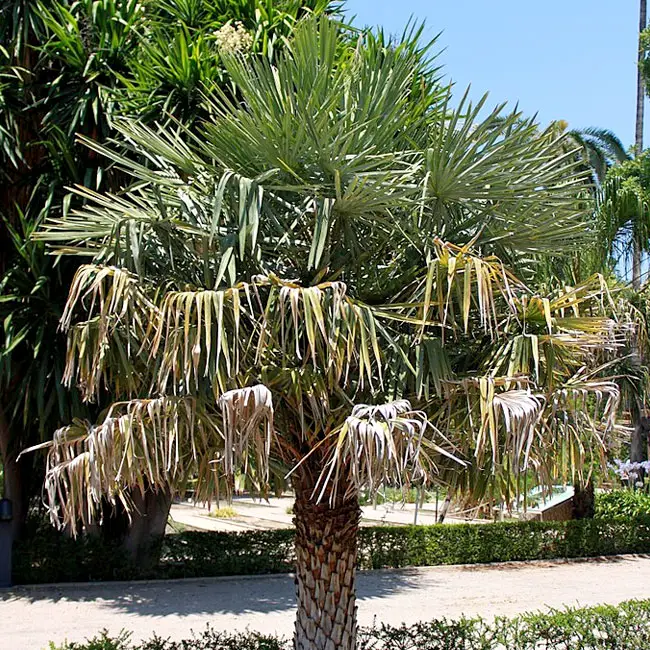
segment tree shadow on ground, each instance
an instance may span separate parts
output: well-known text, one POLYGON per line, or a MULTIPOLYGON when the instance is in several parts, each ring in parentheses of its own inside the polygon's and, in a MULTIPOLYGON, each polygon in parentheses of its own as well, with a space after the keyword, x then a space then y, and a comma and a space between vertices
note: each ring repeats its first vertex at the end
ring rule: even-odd
MULTIPOLYGON (((172 581, 120 583, 101 583, 78 585, 62 585, 38 587, 17 587, 0 594, 0 601, 20 600, 27 604, 38 601, 86 603, 97 603, 103 608, 139 616, 150 616, 210 614, 241 614, 278 612, 294 609, 296 605, 293 576, 286 575, 258 576, 250 578, 178 580, 172 581)), ((417 571, 407 569, 398 571, 370 571, 358 573, 357 590, 359 600, 387 597, 408 589, 413 589, 419 586, 417 571)))

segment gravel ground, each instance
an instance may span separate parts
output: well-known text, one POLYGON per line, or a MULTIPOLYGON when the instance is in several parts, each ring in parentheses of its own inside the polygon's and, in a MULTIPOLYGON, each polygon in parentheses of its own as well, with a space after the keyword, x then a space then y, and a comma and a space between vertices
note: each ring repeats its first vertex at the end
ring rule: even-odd
MULTIPOLYGON (((201 631, 208 623, 216 629, 233 631, 249 629, 269 633, 291 635, 295 608, 292 576, 281 576, 122 583, 100 583, 89 585, 56 585, 0 590, 1 650, 40 650, 47 647, 48 641, 80 641, 104 628, 115 634, 122 629, 132 630, 134 639, 147 638, 154 634, 177 639, 189 637, 192 630, 201 631)), ((650 597, 650 556, 620 556, 577 561, 536 562, 361 572, 358 579, 359 618, 362 625, 370 625, 375 620, 392 624, 409 623, 439 617, 510 615, 525 611, 572 605, 615 604, 623 600, 650 597)))

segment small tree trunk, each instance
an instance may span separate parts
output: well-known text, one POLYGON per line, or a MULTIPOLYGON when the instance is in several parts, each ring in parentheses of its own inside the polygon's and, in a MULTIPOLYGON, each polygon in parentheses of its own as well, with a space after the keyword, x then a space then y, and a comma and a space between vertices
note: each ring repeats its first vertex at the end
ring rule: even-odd
POLYGON ((155 491, 147 489, 143 496, 137 488, 132 495, 134 506, 131 523, 123 539, 122 545, 131 560, 138 568, 146 570, 156 565, 160 556, 160 550, 172 502, 172 495, 169 489, 155 491))
POLYGON ((355 584, 358 530, 361 511, 356 498, 333 507, 326 503, 315 504, 310 500, 311 490, 296 490, 296 499, 294 507, 294 521, 296 528, 296 576, 295 580, 298 606, 295 628, 294 645, 295 650, 355 650, 357 634, 355 584))
POLYGON ((573 519, 590 519, 594 517, 595 511, 595 492, 593 483, 590 479, 584 486, 578 483, 574 484, 574 492, 572 512, 573 519))
POLYGON ((15 441, 12 437, 12 432, 3 411, 0 405, 0 451, 2 458, 4 477, 4 494, 0 495, 11 500, 13 508, 12 533, 12 539, 18 539, 22 534, 27 520, 29 505, 29 483, 32 467, 32 459, 23 456, 18 462, 17 457, 20 450, 16 448, 15 441))
POLYGON ((443 523, 450 506, 451 502, 451 497, 448 493, 444 501, 438 517, 438 523, 443 523))
POLYGON ((648 446, 648 431, 650 427, 650 419, 639 414, 634 419, 634 429, 632 433, 630 451, 630 460, 633 462, 642 462, 647 460, 648 446))

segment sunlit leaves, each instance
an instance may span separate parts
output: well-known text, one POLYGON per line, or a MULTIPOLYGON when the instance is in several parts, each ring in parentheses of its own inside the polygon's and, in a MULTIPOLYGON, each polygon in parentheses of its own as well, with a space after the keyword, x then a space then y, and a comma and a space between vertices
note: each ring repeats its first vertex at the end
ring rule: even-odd
POLYGON ((80 191, 88 205, 50 223, 42 236, 63 252, 87 252, 120 270, 87 269, 74 286, 64 324, 72 324, 70 364, 80 363, 79 379, 97 388, 102 381, 131 397, 157 396, 211 405, 208 418, 222 434, 197 450, 203 497, 218 489, 218 476, 256 467, 253 482, 263 492, 271 457, 281 458, 320 500, 352 499, 363 486, 437 480, 436 464, 457 478, 503 498, 535 467, 542 482, 552 481, 558 466, 547 458, 569 447, 577 468, 591 460, 579 447, 602 446, 612 431, 617 398, 606 375, 608 359, 626 336, 601 278, 547 295, 522 283, 510 266, 533 264, 537 256, 573 247, 583 234, 582 174, 559 140, 516 113, 505 116, 499 108, 483 118, 481 106, 446 104, 426 49, 409 39, 392 43, 382 36, 356 34, 329 20, 309 20, 299 26, 289 47, 275 59, 238 54, 223 59, 234 90, 216 90, 204 105, 208 117, 199 131, 177 123, 160 128, 122 119, 116 145, 85 144, 117 165, 133 184, 118 196, 80 191), (121 361, 120 351, 131 338, 138 343, 125 357, 134 367, 121 361))
POLYGON ((102 422, 97 425, 77 421, 55 432, 52 441, 41 446, 48 449, 45 489, 53 523, 60 525, 67 524, 76 534, 79 524, 87 524, 95 519, 103 498, 113 502, 119 499, 130 509, 128 489, 144 490, 150 486, 168 489, 187 480, 195 470, 198 459, 197 451, 214 446, 214 439, 221 437, 214 424, 200 412, 192 399, 163 397, 113 404, 102 422))

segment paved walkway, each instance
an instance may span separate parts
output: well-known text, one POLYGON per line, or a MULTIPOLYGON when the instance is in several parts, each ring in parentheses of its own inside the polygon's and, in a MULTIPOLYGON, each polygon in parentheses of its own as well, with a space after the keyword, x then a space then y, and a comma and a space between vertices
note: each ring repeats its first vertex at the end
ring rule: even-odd
MULTIPOLYGON (((3 628, 0 638, 1 650, 38 650, 46 648, 48 641, 80 641, 104 628, 115 634, 125 628, 133 632, 135 639, 148 638, 154 634, 177 639, 191 637, 191 630, 202 631, 208 623, 217 630, 253 630, 284 635, 291 635, 294 613, 293 577, 283 575, 245 578, 209 579, 139 583, 103 583, 79 586, 18 587, 11 590, 0 590, 0 618, 3 628)), ((457 617, 463 614, 490 617, 565 605, 615 604, 623 600, 650 597, 650 556, 620 556, 580 561, 539 562, 362 572, 358 579, 359 615, 361 625, 370 625, 374 620, 394 624, 411 623, 436 617, 457 617)))
MULTIPOLYGON (((234 497, 232 507, 236 514, 234 518, 224 519, 209 516, 210 508, 204 505, 195 505, 179 502, 172 505, 170 516, 173 522, 198 530, 223 531, 263 530, 292 527, 292 516, 293 497, 286 496, 281 498, 271 497, 266 501, 253 499, 249 497, 234 497)), ((363 506, 361 525, 379 525, 383 524, 402 525, 417 523, 422 525, 436 524, 437 516, 435 503, 425 503, 415 518, 415 505, 397 502, 379 505, 375 508, 371 506, 363 506)), ((487 521, 472 521, 450 515, 445 519, 446 523, 490 523, 487 521)), ((212 504, 213 511, 217 505, 212 504)))

